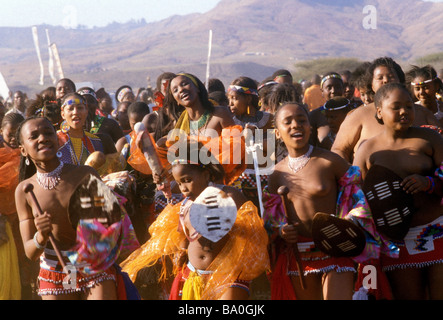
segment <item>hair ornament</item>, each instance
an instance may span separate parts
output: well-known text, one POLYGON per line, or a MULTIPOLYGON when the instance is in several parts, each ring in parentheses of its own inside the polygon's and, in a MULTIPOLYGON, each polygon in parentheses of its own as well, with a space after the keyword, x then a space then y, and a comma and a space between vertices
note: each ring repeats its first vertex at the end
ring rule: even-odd
POLYGON ((234 91, 232 92, 237 92, 247 94, 254 95, 258 96, 258 90, 236 85, 230 85, 228 91, 229 92, 234 91))
POLYGON ((322 78, 321 83, 321 87, 323 87, 324 83, 328 80, 332 78, 334 78, 339 79, 343 81, 342 77, 340 75, 336 74, 330 74, 322 78))

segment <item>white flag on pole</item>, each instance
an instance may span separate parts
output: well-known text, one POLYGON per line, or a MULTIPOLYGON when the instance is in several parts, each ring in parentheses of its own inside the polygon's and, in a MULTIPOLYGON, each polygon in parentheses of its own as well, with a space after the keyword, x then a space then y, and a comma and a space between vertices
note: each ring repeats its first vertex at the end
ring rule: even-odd
POLYGON ((41 56, 39 45, 38 35, 36 26, 33 26, 32 29, 33 37, 36 50, 40 66, 40 79, 39 84, 42 85, 44 84, 44 68, 41 56))
POLYGON ((10 90, 1 72, 0 73, 0 96, 4 98, 6 100, 8 99, 10 90))
POLYGON ((53 53, 51 48, 51 44, 49 35, 49 31, 50 30, 46 29, 47 43, 48 44, 49 58, 48 71, 54 85, 56 84, 56 78, 54 74, 54 62, 53 53))
POLYGON ((206 88, 208 89, 210 74, 210 62, 212 51, 212 30, 210 30, 209 33, 209 37, 208 54, 207 64, 206 77, 206 88))
POLYGON ((59 75, 59 79, 65 78, 64 77, 64 73, 62 67, 60 58, 57 47, 55 43, 52 43, 50 46, 52 50, 53 56, 56 63, 59 75))

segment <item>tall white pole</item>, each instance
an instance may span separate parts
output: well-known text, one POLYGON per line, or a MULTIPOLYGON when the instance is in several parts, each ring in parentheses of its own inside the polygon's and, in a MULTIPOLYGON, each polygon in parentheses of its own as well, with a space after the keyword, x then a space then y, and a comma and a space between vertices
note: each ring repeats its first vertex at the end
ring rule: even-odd
POLYGON ((64 78, 64 73, 63 71, 61 62, 57 47, 55 43, 52 43, 50 46, 52 50, 53 54, 57 67, 59 75, 59 79, 60 79, 64 78))
POLYGON ((212 51, 212 30, 210 30, 209 33, 209 37, 208 54, 207 64, 206 77, 206 88, 208 89, 210 74, 210 62, 212 51))
POLYGON ((42 85, 44 84, 44 68, 41 56, 39 45, 38 35, 36 26, 33 26, 32 29, 34 44, 36 49, 37 55, 39 61, 40 67, 40 79, 39 84, 42 85))
POLYGON ((49 35, 49 31, 50 30, 46 29, 47 43, 48 44, 49 58, 48 71, 54 85, 56 84, 56 78, 54 74, 54 60, 53 53, 51 47, 51 43, 49 35))
POLYGON ((2 73, 0 71, 0 96, 4 98, 5 100, 5 101, 9 98, 9 94, 10 90, 4 78, 2 73))

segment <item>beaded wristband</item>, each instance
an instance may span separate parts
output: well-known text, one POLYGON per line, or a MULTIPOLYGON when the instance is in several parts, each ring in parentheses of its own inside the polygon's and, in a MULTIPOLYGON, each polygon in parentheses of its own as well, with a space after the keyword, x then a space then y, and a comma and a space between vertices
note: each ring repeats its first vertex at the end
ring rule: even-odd
POLYGON ((426 176, 426 177, 428 180, 429 181, 429 185, 427 189, 426 188, 426 192, 429 194, 432 194, 434 192, 435 186, 435 182, 434 178, 430 177, 431 176, 426 176))
POLYGON ((39 244, 37 240, 37 236, 39 232, 38 230, 34 235, 33 240, 34 243, 37 249, 42 250, 46 248, 46 244, 48 243, 46 243, 43 245, 39 244))

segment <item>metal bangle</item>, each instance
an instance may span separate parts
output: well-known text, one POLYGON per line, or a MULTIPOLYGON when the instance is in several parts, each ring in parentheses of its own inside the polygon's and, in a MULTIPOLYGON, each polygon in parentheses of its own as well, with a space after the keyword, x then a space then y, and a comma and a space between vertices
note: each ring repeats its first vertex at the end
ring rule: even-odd
POLYGON ((39 232, 38 230, 34 235, 33 240, 34 243, 37 249, 42 250, 46 248, 47 243, 46 243, 43 245, 39 244, 37 240, 37 236, 39 232))

